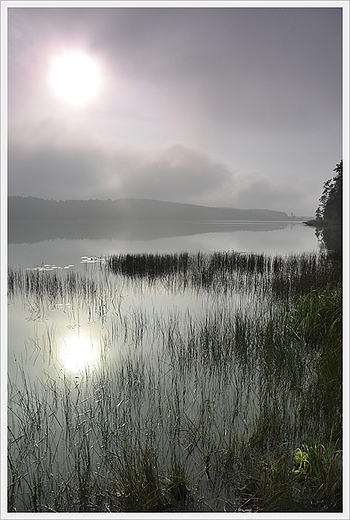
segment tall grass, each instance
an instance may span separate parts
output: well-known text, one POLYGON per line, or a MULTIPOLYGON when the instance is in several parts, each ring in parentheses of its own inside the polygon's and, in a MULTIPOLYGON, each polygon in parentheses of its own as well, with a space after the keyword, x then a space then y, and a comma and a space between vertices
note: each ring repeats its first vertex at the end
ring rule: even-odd
POLYGON ((36 512, 277 511, 340 512, 342 507, 342 342, 341 283, 339 266, 324 255, 291 255, 285 258, 227 252, 211 254, 145 255, 121 255, 108 258, 94 274, 33 272, 9 268, 9 303, 21 299, 32 320, 45 322, 46 333, 36 338, 37 350, 51 352, 49 359, 57 371, 33 381, 22 366, 8 378, 8 511, 36 512), (81 327, 94 321, 100 323, 102 355, 99 367, 72 376, 55 362, 55 328, 46 323, 50 312, 69 301, 71 321, 78 320, 81 327), (147 303, 159 295, 161 303, 164 294, 172 296, 185 307, 172 306, 171 310, 147 303), (195 308, 185 306, 190 297, 198 299, 195 308))

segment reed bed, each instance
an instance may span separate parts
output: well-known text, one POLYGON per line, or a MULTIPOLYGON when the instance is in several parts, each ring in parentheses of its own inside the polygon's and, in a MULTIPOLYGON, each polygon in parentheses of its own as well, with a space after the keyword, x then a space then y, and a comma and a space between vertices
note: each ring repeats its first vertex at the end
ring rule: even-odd
POLYGON ((275 511, 338 512, 342 510, 342 303, 340 266, 327 255, 290 255, 284 258, 228 252, 209 254, 184 252, 174 255, 121 255, 109 257, 90 273, 51 273, 9 268, 9 303, 20 300, 33 321, 44 324, 49 333, 35 339, 39 352, 50 352, 50 371, 33 379, 19 363, 16 374, 10 374, 8 388, 8 510, 12 512, 174 512, 275 511), (92 323, 99 325, 102 354, 98 365, 73 375, 55 361, 55 328, 46 324, 49 317, 69 301, 69 323, 82 328, 92 323))

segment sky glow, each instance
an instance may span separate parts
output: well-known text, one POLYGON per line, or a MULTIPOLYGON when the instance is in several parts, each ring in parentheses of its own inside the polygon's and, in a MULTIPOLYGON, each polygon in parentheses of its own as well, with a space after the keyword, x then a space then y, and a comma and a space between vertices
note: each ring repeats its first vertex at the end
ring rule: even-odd
POLYGON ((342 33, 343 3, 333 2, 312 7, 288 8, 281 1, 276 8, 237 7, 229 2, 222 8, 209 7, 181 8, 121 7, 111 1, 110 7, 50 7, 43 1, 39 7, 8 7, 8 140, 9 160, 8 189, 10 195, 33 196, 58 200, 75 199, 115 199, 127 197, 146 198, 207 205, 281 210, 298 215, 314 216, 324 182, 333 176, 333 169, 342 158, 342 33), (93 65, 87 78, 75 63, 72 71, 55 73, 53 84, 48 81, 54 58, 78 51, 93 65))

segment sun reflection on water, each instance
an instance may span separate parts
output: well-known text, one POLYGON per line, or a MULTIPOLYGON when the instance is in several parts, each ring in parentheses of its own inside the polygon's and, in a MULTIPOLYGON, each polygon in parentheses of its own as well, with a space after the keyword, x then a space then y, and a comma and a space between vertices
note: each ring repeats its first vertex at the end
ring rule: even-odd
POLYGON ((64 339, 63 344, 60 349, 59 356, 64 368, 72 372, 76 372, 84 370, 90 370, 96 368, 100 358, 100 351, 98 347, 94 342, 90 336, 80 333, 73 333, 75 334, 64 339))

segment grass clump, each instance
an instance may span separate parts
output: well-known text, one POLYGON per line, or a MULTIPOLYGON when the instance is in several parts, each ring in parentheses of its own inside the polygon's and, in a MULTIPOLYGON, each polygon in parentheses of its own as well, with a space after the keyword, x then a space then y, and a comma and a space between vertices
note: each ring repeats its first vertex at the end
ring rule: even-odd
POLYGON ((342 286, 331 258, 314 255, 292 255, 286 258, 225 252, 212 254, 144 255, 121 255, 109 258, 92 277, 69 272, 61 275, 9 269, 9 301, 21 299, 36 330, 36 339, 26 345, 35 345, 36 359, 54 364, 57 345, 56 328, 50 325, 50 312, 62 311, 70 328, 99 327, 102 362, 95 370, 87 370, 74 377, 60 365, 43 378, 40 369, 34 379, 16 364, 17 372, 10 377, 8 389, 8 510, 12 512, 209 512, 218 511, 297 512, 341 512, 342 505, 342 286), (166 297, 177 299, 178 307, 165 308, 166 297))
POLYGON ((337 448, 337 444, 332 442, 326 448, 320 444, 303 444, 300 448, 296 448, 293 453, 288 453, 279 447, 265 460, 257 459, 251 455, 247 456, 245 471, 248 475, 242 490, 242 496, 246 497, 245 504, 256 511, 275 512, 287 511, 292 512, 342 512, 342 470, 341 453, 337 448))
POLYGON ((118 510, 125 512, 151 512, 178 511, 186 507, 188 492, 185 473, 181 464, 174 464, 168 473, 164 473, 159 466, 159 460, 154 448, 139 446, 131 450, 129 445, 123 445, 116 457, 114 468, 115 474, 115 490, 114 495, 118 510))

